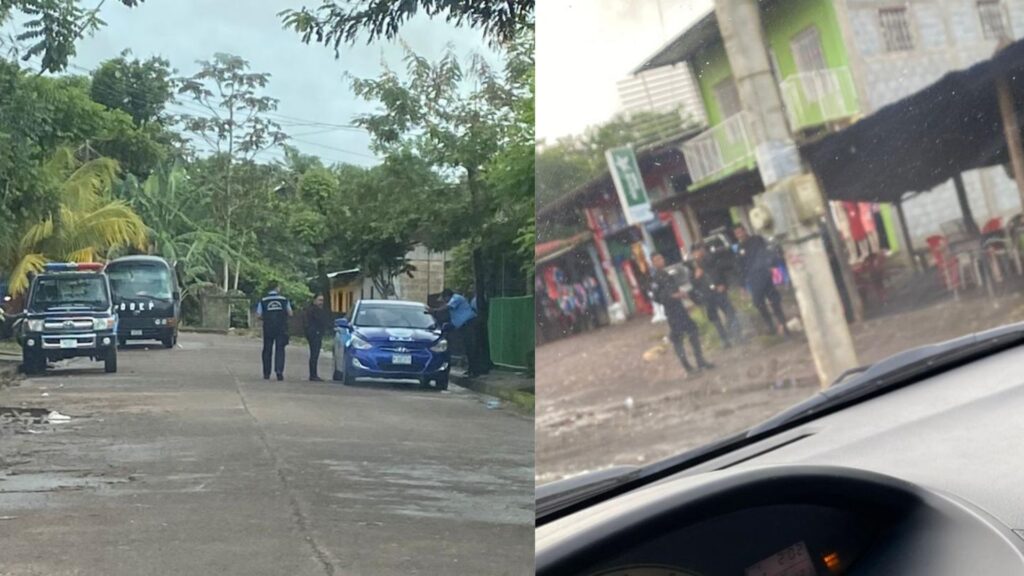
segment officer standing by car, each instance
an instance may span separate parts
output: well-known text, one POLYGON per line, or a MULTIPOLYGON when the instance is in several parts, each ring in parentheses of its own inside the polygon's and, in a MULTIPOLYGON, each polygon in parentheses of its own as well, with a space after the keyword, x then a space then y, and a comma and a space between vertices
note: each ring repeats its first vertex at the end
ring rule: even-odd
POLYGON ((318 375, 318 362, 324 335, 332 330, 333 321, 330 312, 324 308, 324 294, 316 294, 304 314, 304 328, 309 347, 309 381, 323 381, 318 375))
POLYGON ((450 321, 463 343, 468 364, 467 377, 475 377, 481 375, 484 371, 480 365, 482 360, 480 356, 479 345, 477 314, 470 302, 462 295, 454 292, 447 287, 442 291, 441 298, 444 305, 431 310, 436 313, 445 310, 449 312, 450 321))
POLYGON ((772 256, 766 240, 760 235, 750 235, 744 226, 739 225, 734 230, 738 244, 739 269, 754 304, 760 313, 770 333, 789 336, 782 307, 781 296, 773 283, 772 274, 772 256), (771 308, 769 313, 769 303, 771 308))
POLYGON ((651 292, 655 301, 662 305, 670 328, 669 338, 682 365, 688 374, 694 372, 694 368, 687 359, 683 340, 684 336, 690 340, 698 370, 711 369, 715 366, 705 360, 702 353, 699 331, 697 326, 688 313, 683 303, 685 295, 678 282, 665 268, 665 258, 660 254, 654 254, 651 259, 655 270, 650 283, 651 292))
POLYGON ((285 361, 285 348, 288 342, 288 318, 294 315, 290 301, 280 294, 280 283, 273 282, 268 292, 257 305, 256 314, 262 320, 263 340, 262 356, 263 378, 269 379, 271 371, 272 359, 274 371, 279 381, 283 380, 285 361))
POLYGON ((737 325, 736 312, 728 296, 728 287, 727 272, 719 260, 707 254, 707 249, 703 243, 696 243, 693 248, 694 266, 693 287, 700 300, 699 304, 703 305, 708 319, 716 329, 725 348, 731 348, 730 330, 735 334, 737 325))

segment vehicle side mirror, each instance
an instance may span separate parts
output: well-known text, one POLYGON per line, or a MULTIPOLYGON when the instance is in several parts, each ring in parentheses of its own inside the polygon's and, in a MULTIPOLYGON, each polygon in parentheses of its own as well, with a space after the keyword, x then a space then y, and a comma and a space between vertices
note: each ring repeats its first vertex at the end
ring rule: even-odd
POLYGON ((447 333, 451 332, 453 328, 452 324, 448 322, 444 322, 443 324, 442 322, 441 329, 440 327, 442 333, 447 333))
POLYGON ((181 295, 180 291, 174 291, 172 294, 173 299, 177 301, 181 299, 181 295))
POLYGON ((335 320, 335 327, 345 330, 349 330, 351 327, 350 323, 347 318, 339 318, 335 320))

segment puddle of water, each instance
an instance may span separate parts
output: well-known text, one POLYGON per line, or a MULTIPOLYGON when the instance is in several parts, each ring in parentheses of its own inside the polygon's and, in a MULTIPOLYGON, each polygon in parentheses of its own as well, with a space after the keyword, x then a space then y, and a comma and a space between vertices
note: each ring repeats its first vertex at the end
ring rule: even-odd
POLYGON ((21 493, 39 493, 70 489, 98 488, 108 484, 127 482, 127 479, 83 475, 57 472, 49 473, 38 473, 7 475, 0 475, 0 494, 21 493))
POLYGON ((428 518, 457 518, 495 524, 531 524, 533 520, 533 490, 523 491, 522 487, 533 486, 533 468, 526 465, 512 466, 451 467, 431 463, 391 465, 383 469, 368 463, 326 460, 320 462, 345 478, 350 490, 331 493, 336 498, 345 502, 344 507, 379 511, 395 515, 428 518))

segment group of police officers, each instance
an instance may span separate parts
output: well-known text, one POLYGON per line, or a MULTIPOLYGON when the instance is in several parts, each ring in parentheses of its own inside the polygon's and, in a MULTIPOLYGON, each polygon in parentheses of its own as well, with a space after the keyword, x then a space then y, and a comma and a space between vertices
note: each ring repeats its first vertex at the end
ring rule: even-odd
MULTIPOLYGON (((289 340, 289 317, 293 316, 293 309, 290 300, 281 294, 279 283, 273 282, 267 294, 257 303, 256 313, 262 324, 263 343, 262 352, 262 372, 264 380, 269 380, 272 369, 278 381, 284 380, 285 350, 289 340)), ((490 371, 482 348, 484 340, 480 339, 475 296, 471 301, 447 288, 441 294, 442 305, 431 309, 432 313, 447 311, 453 328, 462 341, 468 364, 467 377, 476 377, 490 371)), ((334 325, 332 313, 324 308, 324 294, 315 294, 309 306, 305 311, 303 325, 309 348, 309 381, 321 381, 317 369, 324 336, 333 333, 334 325)))
MULTIPOLYGON (((681 279, 667 271, 664 255, 652 254, 653 273, 650 286, 652 299, 663 307, 669 328, 669 338, 680 361, 687 374, 715 367, 704 358, 697 325, 690 316, 684 303, 685 298, 704 308, 708 319, 716 329, 724 346, 728 349, 742 333, 735 309, 728 295, 732 273, 732 263, 723 258, 711 255, 704 244, 698 243, 691 250, 692 262, 691 289, 688 293, 683 289, 681 279), (690 341, 696 367, 688 360, 684 346, 684 338, 690 341)), ((734 231, 737 242, 735 251, 738 276, 764 321, 769 332, 789 337, 781 302, 781 296, 776 288, 772 271, 778 260, 763 236, 749 234, 743 226, 737 226, 734 231)))

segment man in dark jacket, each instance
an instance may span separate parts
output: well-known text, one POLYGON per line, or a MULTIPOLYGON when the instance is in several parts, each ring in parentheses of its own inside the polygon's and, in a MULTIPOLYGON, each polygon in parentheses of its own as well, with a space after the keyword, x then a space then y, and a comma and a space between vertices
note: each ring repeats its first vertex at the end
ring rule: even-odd
POLYGON ((262 358, 263 378, 269 380, 271 369, 271 360, 278 380, 283 380, 285 361, 285 350, 288 340, 288 318, 294 314, 289 300, 280 294, 280 287, 278 283, 272 283, 269 291, 261 300, 257 306, 256 313, 262 322, 263 340, 262 358))
POLYGON ((738 244, 738 259, 740 274, 752 299, 753 303, 760 313, 770 333, 776 333, 780 335, 789 335, 781 302, 781 297, 774 285, 772 275, 772 255, 764 238, 759 235, 750 235, 741 224, 734 229, 738 244), (769 303, 771 308, 769 313, 769 303))
POLYGON ((304 325, 305 333, 309 346, 309 381, 323 381, 318 375, 318 360, 322 348, 323 336, 333 331, 333 322, 330 312, 324 308, 324 295, 316 294, 304 314, 304 325))
POLYGON ((692 282, 695 292, 699 297, 699 303, 704 307, 707 317, 718 333, 725 348, 731 348, 730 330, 735 334, 738 323, 735 310, 728 296, 728 272, 721 258, 715 258, 709 255, 706 248, 701 242, 693 246, 694 266, 694 273, 692 282))
POLYGON ((653 254, 652 259, 654 270, 651 280, 650 288, 653 299, 664 307, 664 311, 670 328, 669 338, 672 342, 676 354, 687 373, 693 372, 694 368, 687 359, 683 339, 685 335, 689 340, 696 360, 697 370, 710 369, 715 366, 705 360, 702 353, 698 327, 689 315, 683 303, 685 295, 681 289, 677 280, 666 270, 664 257, 660 254, 653 254))

